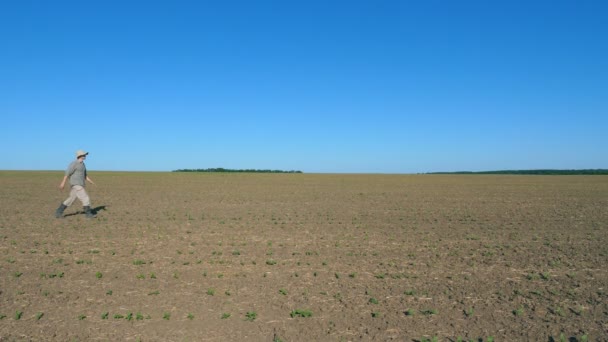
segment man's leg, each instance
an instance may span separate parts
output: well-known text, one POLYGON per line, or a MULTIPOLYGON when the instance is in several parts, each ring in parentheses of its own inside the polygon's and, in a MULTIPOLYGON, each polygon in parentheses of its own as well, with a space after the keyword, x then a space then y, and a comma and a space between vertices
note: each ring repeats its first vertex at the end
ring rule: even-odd
POLYGON ((87 219, 88 218, 93 218, 97 216, 91 211, 90 204, 90 199, 84 187, 79 187, 79 188, 76 193, 80 201, 82 202, 87 219))
POLYGON ((70 191, 70 195, 69 196, 57 209, 55 213, 56 218, 61 218, 63 215, 65 209, 73 204, 77 197, 77 192, 75 188, 76 187, 72 187, 70 191))

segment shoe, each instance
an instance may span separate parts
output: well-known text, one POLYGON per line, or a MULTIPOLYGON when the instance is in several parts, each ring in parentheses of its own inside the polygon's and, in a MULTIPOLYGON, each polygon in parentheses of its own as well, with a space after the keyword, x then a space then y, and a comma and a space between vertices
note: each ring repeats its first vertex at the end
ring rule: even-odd
POLYGON ((62 218, 63 216, 64 210, 68 207, 63 204, 63 203, 56 209, 55 216, 57 218, 62 218))
POLYGON ((85 206, 84 209, 85 213, 87 218, 95 218, 96 216, 96 214, 92 212, 90 206, 85 206))

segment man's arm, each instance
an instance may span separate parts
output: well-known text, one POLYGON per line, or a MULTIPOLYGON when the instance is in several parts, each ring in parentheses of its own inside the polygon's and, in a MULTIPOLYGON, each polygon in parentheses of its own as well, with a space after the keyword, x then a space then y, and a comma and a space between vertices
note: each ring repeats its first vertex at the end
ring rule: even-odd
POLYGON ((65 175, 59 186, 60 189, 63 190, 65 186, 65 184, 68 178, 68 175, 65 175))
POLYGON ((96 185, 91 179, 88 175, 86 178, 86 180, 90 182, 91 184, 96 185))

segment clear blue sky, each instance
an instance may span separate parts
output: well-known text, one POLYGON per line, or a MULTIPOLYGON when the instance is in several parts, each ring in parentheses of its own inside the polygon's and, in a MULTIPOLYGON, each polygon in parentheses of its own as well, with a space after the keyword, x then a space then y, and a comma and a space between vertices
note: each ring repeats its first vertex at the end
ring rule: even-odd
POLYGON ((89 151, 88 170, 133 170, 168 171, 180 168, 242 168, 300 170, 306 172, 360 172, 405 173, 466 170, 608 168, 608 1, 465 1, 378 1, 284 1, 0 1, 0 169, 35 170, 64 170, 78 148, 89 151))

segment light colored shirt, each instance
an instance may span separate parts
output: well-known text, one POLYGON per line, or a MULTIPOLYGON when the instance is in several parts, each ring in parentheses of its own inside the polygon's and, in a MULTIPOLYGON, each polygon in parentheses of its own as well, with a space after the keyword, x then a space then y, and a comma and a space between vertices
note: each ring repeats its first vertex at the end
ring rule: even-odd
POLYGON ((76 160, 70 163, 65 173, 65 175, 69 177, 69 181, 71 186, 78 185, 85 187, 85 182, 87 175, 86 167, 84 163, 76 160))

